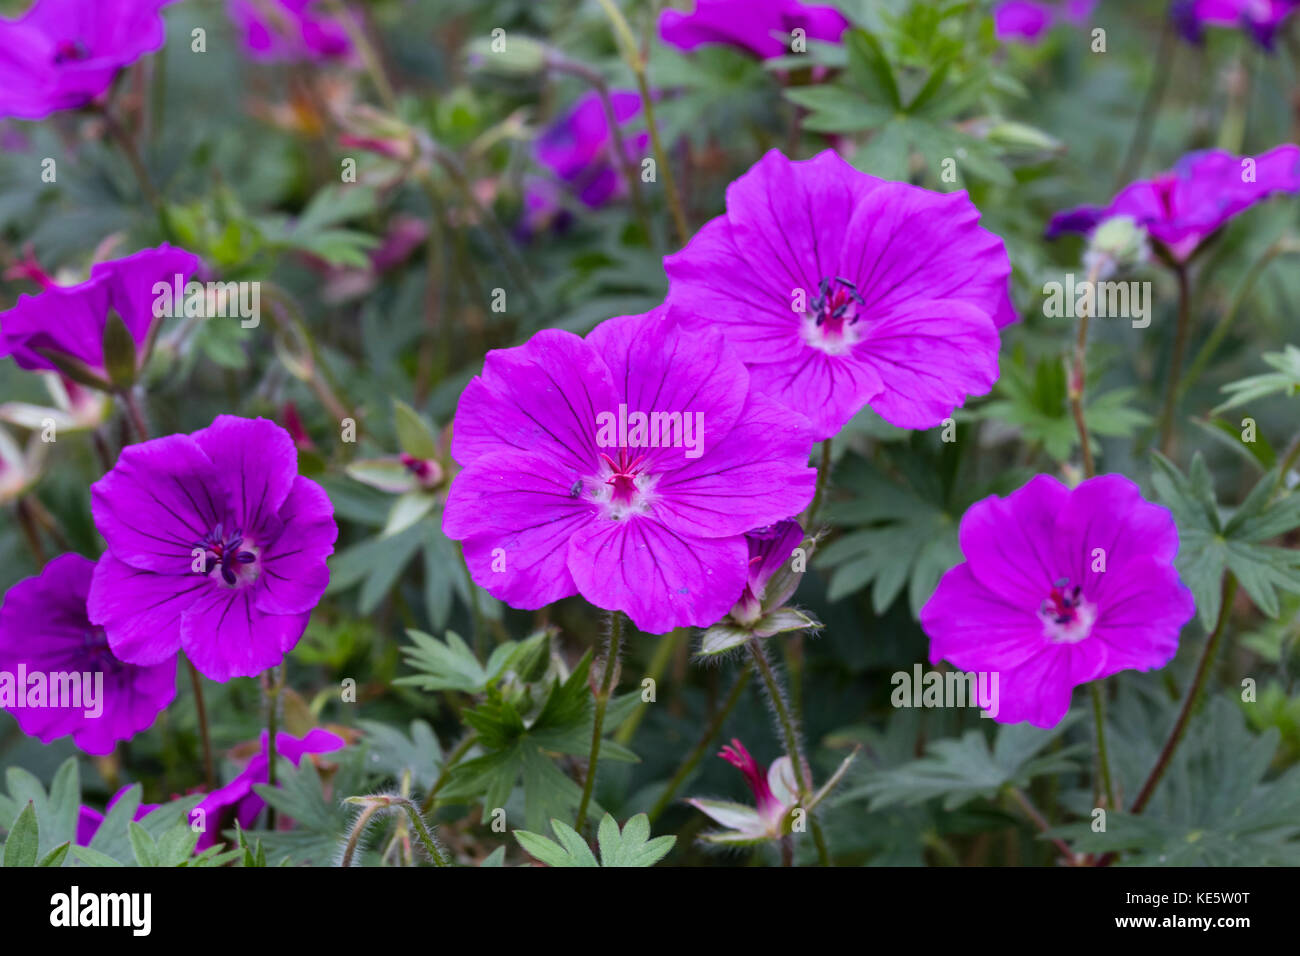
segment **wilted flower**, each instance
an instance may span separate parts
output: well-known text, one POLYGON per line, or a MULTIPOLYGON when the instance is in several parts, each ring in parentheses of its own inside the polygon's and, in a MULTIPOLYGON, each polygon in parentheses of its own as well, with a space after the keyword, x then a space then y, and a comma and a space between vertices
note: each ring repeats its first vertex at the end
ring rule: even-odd
POLYGON ((312 61, 353 58, 353 48, 345 25, 327 13, 322 12, 320 0, 230 0, 228 7, 232 19, 243 33, 246 52, 252 59, 264 61, 312 61))
MULTIPOLYGON (((840 780, 856 755, 850 755, 841 765, 833 776, 807 803, 800 803, 798 785, 789 756, 780 756, 766 772, 736 738, 717 755, 741 771, 757 802, 753 808, 735 802, 695 798, 686 801, 728 829, 703 834, 702 839, 714 843, 730 845, 746 845, 776 840, 796 831, 800 823, 798 808, 810 813, 840 780)), ((805 767, 805 777, 810 777, 805 767)))
POLYGON ((103 629, 91 623, 87 615, 87 598, 95 563, 77 554, 64 554, 49 562, 38 576, 26 578, 9 589, 0 612, 0 704, 16 719, 23 732, 47 743, 69 734, 83 752, 100 755, 110 753, 118 741, 127 740, 149 727, 175 696, 176 655, 148 667, 127 663, 113 655, 103 629), (70 706, 55 706, 57 693, 69 692, 70 706), (31 679, 39 674, 41 690, 37 701, 31 679), (12 675, 27 674, 27 687, 12 675))
POLYGON ((127 257, 93 265, 89 280, 74 286, 51 285, 35 296, 21 295, 13 308, 0 314, 0 356, 11 356, 24 369, 59 371, 82 382, 107 388, 110 377, 105 349, 105 334, 112 315, 119 315, 134 345, 137 370, 147 356, 150 339, 158 320, 154 310, 156 282, 172 286, 177 274, 186 282, 199 266, 199 259, 191 253, 164 244, 156 249, 146 249, 127 257))
POLYGON ((107 91, 118 71, 146 54, 161 49, 166 35, 160 8, 175 0, 39 0, 19 20, 0 20, 0 116, 39 121, 55 111, 80 108, 107 91))
POLYGON ((33 433, 24 451, 6 430, 0 428, 0 505, 8 504, 18 498, 38 480, 49 448, 49 443, 41 441, 38 433, 33 433))
POLYGON ((106 420, 110 405, 109 398, 98 391, 83 387, 57 373, 43 373, 42 378, 54 403, 54 408, 23 402, 7 402, 0 405, 0 420, 39 433, 52 424, 55 433, 83 431, 96 428, 106 420))
MULTIPOLYGON (((202 811, 205 828, 196 844, 196 852, 201 852, 219 841, 222 831, 232 827, 237 820, 242 829, 250 829, 261 811, 266 806, 265 801, 252 789, 255 784, 269 783, 269 733, 263 730, 260 740, 260 750, 251 758, 246 766, 230 783, 206 796, 195 808, 195 812, 202 811)), ((344 739, 326 730, 314 728, 301 738, 282 732, 276 734, 277 758, 283 757, 297 767, 304 756, 331 753, 344 748, 347 744, 344 739)), ((282 816, 276 821, 279 828, 286 829, 292 826, 292 820, 282 816)))
POLYGON ((1029 722, 1042 728, 1056 725, 1068 711, 1073 687, 1128 669, 1148 670, 1166 665, 1176 653, 1181 627, 1194 615, 1194 600, 1173 566, 1180 539, 1169 511, 1144 500, 1134 482, 1115 474, 1088 479, 1072 490, 1050 476, 1040 475, 1005 499, 993 495, 971 506, 960 523, 960 542, 966 561, 947 571, 919 617, 930 638, 930 662, 945 660, 963 671, 999 674, 1000 698, 995 719, 1005 723, 1029 722))
POLYGON ((895 426, 919 429, 937 426, 970 396, 988 393, 997 378, 998 327, 1016 319, 1009 295, 1010 264, 1001 240, 978 226, 979 212, 963 192, 943 194, 862 174, 829 150, 808 161, 793 162, 773 150, 727 189, 727 213, 707 223, 683 250, 663 260, 670 280, 668 304, 679 309, 685 326, 717 328, 742 354, 757 389, 812 419, 816 441, 832 436, 867 404, 895 426))
POLYGON ((682 625, 709 626, 729 611, 746 585, 748 557, 745 532, 798 512, 811 501, 815 472, 806 465, 811 439, 806 421, 751 389, 745 368, 718 330, 684 331, 669 308, 650 313, 607 320, 584 340, 560 330, 543 330, 523 346, 489 353, 482 373, 463 391, 453 427, 452 456, 464 467, 452 483, 442 523, 447 536, 461 541, 473 579, 495 597, 515 607, 535 609, 578 592, 598 607, 625 611, 641 631, 661 633, 682 625))
POLYGON ((1180 264, 1190 258, 1202 242, 1239 213, 1279 192, 1300 192, 1300 147, 1285 143, 1257 157, 1238 157, 1218 149, 1186 154, 1170 172, 1129 184, 1105 208, 1085 205, 1065 210, 1053 216, 1045 234, 1050 239, 1066 232, 1092 233, 1104 220, 1126 215, 1146 231, 1168 258, 1180 264))
POLYGON ((112 470, 92 486, 92 514, 108 546, 95 571, 89 599, 90 618, 105 629, 115 655, 137 664, 155 664, 182 649, 202 674, 215 681, 255 675, 275 665, 296 645, 329 580, 326 563, 338 534, 330 500, 318 484, 297 474, 297 451, 287 431, 267 420, 219 416, 209 427, 189 435, 172 435, 127 447, 112 470))
POLYGON ((689 13, 667 8, 660 13, 659 32, 664 43, 688 51, 705 44, 722 44, 739 48, 763 59, 777 58, 793 52, 791 42, 793 31, 802 30, 805 38, 837 44, 849 23, 841 13, 833 7, 804 4, 798 0, 696 0, 695 9, 689 13))

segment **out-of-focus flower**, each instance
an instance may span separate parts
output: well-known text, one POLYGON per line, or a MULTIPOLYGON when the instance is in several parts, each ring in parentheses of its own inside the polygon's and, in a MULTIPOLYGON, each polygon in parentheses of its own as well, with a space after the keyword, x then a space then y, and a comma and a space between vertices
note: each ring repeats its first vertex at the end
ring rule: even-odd
POLYGON ((218 416, 212 425, 191 435, 172 435, 127 447, 112 470, 92 486, 92 514, 108 546, 96 569, 89 599, 90 619, 104 628, 114 653, 123 660, 145 665, 165 660, 182 648, 199 671, 215 682, 256 675, 279 663, 297 643, 330 578, 326 564, 337 536, 332 504, 321 486, 297 474, 297 451, 287 431, 268 420, 218 416))
MULTIPOLYGON (((613 139, 601 98, 592 90, 583 95, 566 115, 543 131, 536 140, 533 152, 538 163, 551 171, 581 203, 591 208, 597 208, 624 194, 627 187, 617 167, 613 149, 613 139)), ((633 91, 611 91, 610 97, 616 119, 621 127, 629 127, 642 111, 641 97, 633 91)), ((649 142, 648 132, 640 131, 628 136, 625 132, 624 145, 630 157, 643 156, 649 142)))
POLYGON ((1177 263, 1186 262, 1207 238, 1239 213, 1279 192, 1300 193, 1300 147, 1286 143, 1255 157, 1238 157, 1221 150, 1194 152, 1183 157, 1172 171, 1127 185, 1106 207, 1081 205, 1053 215, 1045 234, 1050 239, 1067 232, 1092 233, 1103 221, 1124 215, 1146 231, 1166 257, 1177 263))
MULTIPOLYGON (((131 787, 127 785, 120 788, 108 801, 104 813, 84 805, 79 808, 75 845, 89 847, 94 839, 106 816, 131 787)), ((140 803, 132 817, 133 821, 141 821, 161 805, 140 803)))
POLYGON ((7 430, 0 429, 0 506, 15 501, 39 479, 50 444, 42 441, 38 433, 33 433, 25 450, 19 446, 7 430))
POLYGON ((1062 2, 1047 3, 1030 0, 1008 0, 996 5, 993 10, 995 33, 999 40, 1032 44, 1037 44, 1059 19, 1076 26, 1086 23, 1097 4, 1097 0, 1066 0, 1062 2))
POLYGON ((989 715, 1001 723, 1029 722, 1038 727, 1054 727, 1068 712, 1074 687, 1127 669, 1148 670, 1165 666, 1175 655, 1181 629, 1195 613, 1194 599, 1173 565, 1180 541, 1170 511, 1144 500, 1134 482, 1113 473, 1089 479, 1071 490, 1050 476, 1040 475, 1004 499, 993 495, 973 505, 962 518, 959 537, 966 561, 947 571, 919 617, 930 640, 930 661, 945 660, 961 670, 998 675, 998 698, 989 715))
POLYGON ((110 753, 118 741, 127 740, 149 727, 175 696, 176 655, 146 667, 123 662, 112 653, 103 629, 88 621, 86 603, 95 563, 78 554, 64 554, 49 562, 38 576, 28 578, 9 588, 0 611, 0 704, 15 718, 23 732, 47 743, 68 735, 82 751, 98 755, 110 753), (25 673, 26 686, 16 677, 25 673))
POLYGON ((388 230, 380 244, 368 253, 369 263, 367 267, 333 266, 320 260, 315 260, 325 274, 325 285, 321 292, 322 301, 333 304, 354 300, 367 294, 375 288, 383 274, 400 266, 423 244, 428 235, 429 227, 423 219, 407 215, 398 215, 390 222, 388 230))
POLYGON ((51 285, 35 296, 21 295, 13 308, 0 314, 0 356, 12 356, 22 369, 56 371, 106 389, 110 377, 105 349, 105 333, 112 314, 119 315, 134 345, 137 370, 147 358, 150 336, 160 318, 155 313, 155 283, 164 283, 170 291, 178 274, 183 285, 199 266, 198 256, 166 244, 154 249, 145 249, 130 256, 93 265, 87 281, 74 286, 51 285))
POLYGON ((323 11, 319 0, 229 0, 228 7, 231 18, 242 32, 246 52, 253 59, 263 61, 294 61, 355 60, 354 50, 345 25, 336 18, 323 11))
POLYGON ((659 32, 664 43, 688 51, 705 44, 721 44, 736 47, 763 59, 772 59, 792 53, 791 40, 793 31, 802 30, 805 38, 837 44, 849 23, 834 7, 805 4, 796 0, 697 0, 695 9, 689 13, 667 8, 660 13, 659 32))
MULTIPOLYGON (((256 784, 269 783, 269 733, 263 730, 260 740, 260 749, 249 761, 245 767, 230 783, 206 796, 196 807, 196 811, 202 811, 205 827, 196 845, 196 852, 200 852, 220 841, 222 831, 232 827, 236 820, 242 829, 250 829, 266 804, 252 788, 256 784)), ((276 734, 277 757, 283 757, 297 767, 304 757, 336 752, 347 745, 344 739, 326 730, 314 728, 301 738, 282 732, 276 734)), ((293 821, 282 816, 277 821, 278 829, 292 828, 293 821)))
POLYGON ((1276 35, 1286 19, 1300 7, 1300 0, 1181 0, 1172 6, 1170 14, 1183 37, 1194 44, 1202 44, 1206 27, 1240 28, 1253 38, 1264 49, 1273 50, 1276 35))
POLYGON ((160 8, 175 0, 39 0, 18 20, 0 20, 0 116, 39 121, 55 111, 82 108, 107 91, 118 71, 146 54, 161 49, 166 35, 160 8))
POLYGON ((1016 320, 1009 293, 1010 263, 1001 239, 979 226, 979 212, 964 191, 940 194, 904 183, 888 182, 860 172, 829 150, 807 161, 791 161, 774 149, 727 188, 727 212, 705 224, 683 250, 663 260, 670 282, 667 304, 677 309, 688 327, 718 329, 745 359, 756 389, 813 420, 815 441, 829 438, 866 405, 897 427, 919 429, 937 426, 970 396, 988 393, 998 376, 999 327, 1016 320))
POLYGON ((0 405, 0 420, 36 432, 41 432, 51 424, 56 433, 84 431, 96 428, 107 419, 110 407, 110 399, 101 392, 81 386, 58 373, 42 373, 42 378, 54 402, 54 408, 23 402, 7 402, 0 405))
POLYGON ((1115 216, 1102 222, 1092 233, 1084 258, 1084 265, 1089 275, 1095 274, 1099 280, 1105 280, 1119 271, 1131 269, 1149 260, 1150 252, 1147 232, 1131 216, 1115 216))

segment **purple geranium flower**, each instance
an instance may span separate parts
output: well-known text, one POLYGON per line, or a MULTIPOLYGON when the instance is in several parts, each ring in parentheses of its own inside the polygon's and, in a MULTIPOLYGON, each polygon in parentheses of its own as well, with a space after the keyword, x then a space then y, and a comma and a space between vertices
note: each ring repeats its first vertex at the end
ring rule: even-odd
POLYGON ((447 536, 462 541, 473 579, 496 597, 518 608, 535 609, 578 592, 598 607, 626 612, 640 630, 658 634, 683 625, 708 626, 724 616, 742 593, 747 575, 746 531, 798 512, 811 501, 815 472, 806 464, 812 438, 807 421, 753 390, 745 367, 717 329, 688 332, 679 327, 672 311, 662 307, 647 314, 604 321, 584 340, 562 330, 541 331, 523 346, 488 353, 482 373, 463 392, 453 428, 452 455, 463 467, 451 486, 442 523, 447 536))
POLYGON ((1135 484, 1119 474, 1087 479, 1071 491, 1051 476, 1039 475, 1005 499, 993 495, 971 506, 960 523, 960 542, 966 561, 947 571, 921 613, 921 625, 930 638, 930 662, 945 660, 964 671, 998 674, 997 721, 1007 723, 1029 722, 1042 728, 1056 725, 1068 711, 1073 687, 1128 669, 1146 670, 1165 666, 1176 653, 1180 629, 1195 614, 1194 600, 1173 566, 1180 539, 1169 511, 1144 500, 1135 484))
MULTIPOLYGON (((108 813, 129 789, 131 785, 127 785, 120 788, 109 800, 103 813, 83 805, 79 809, 76 837, 74 843, 79 846, 89 847, 108 813)), ((139 822, 160 806, 159 804, 150 804, 140 803, 133 815, 133 821, 139 822)))
MULTIPOLYGON (((196 845, 197 853, 217 843, 223 830, 231 828, 236 820, 242 829, 249 830, 265 804, 252 788, 256 784, 269 783, 268 732, 262 731, 260 750, 230 783, 206 796, 195 809, 203 812, 204 829, 196 845)), ((336 752, 347 745, 342 738, 328 731, 316 727, 300 739, 284 732, 276 733, 277 756, 287 759, 297 767, 305 755, 336 752)), ((279 828, 289 828, 293 822, 282 816, 277 823, 279 828)))
POLYGON ((18 20, 0 20, 0 116, 39 121, 55 111, 84 107, 107 90, 119 69, 162 47, 166 33, 160 9, 172 0, 40 0, 18 20))
POLYGON ((104 627, 114 652, 125 661, 153 664, 183 650, 200 672, 216 682, 257 674, 279 663, 297 643, 328 582, 327 560, 337 536, 331 502, 320 485, 297 474, 297 450, 288 432, 270 420, 219 416, 209 427, 189 435, 174 435, 126 447, 112 470, 92 486, 92 515, 108 546, 95 571, 89 599, 90 618, 104 627))
POLYGON ((352 59, 355 53, 345 25, 321 10, 319 0, 231 0, 228 7, 231 18, 243 33, 246 53, 252 58, 261 61, 316 61, 330 59, 352 59))
POLYGON ((939 425, 967 396, 988 393, 997 377, 998 327, 1016 320, 1009 294, 1010 263, 1001 240, 978 226, 979 212, 963 192, 943 194, 862 174, 829 150, 808 161, 793 162, 773 150, 727 189, 727 213, 707 223, 683 250, 663 260, 670 280, 668 304, 678 307, 685 323, 717 328, 741 349, 756 388, 812 419, 816 441, 832 436, 866 404, 895 426, 920 429, 939 425))
POLYGON ((1063 3, 1044 3, 1031 0, 1007 0, 994 6, 993 13, 996 37, 1001 40, 1034 44, 1040 41, 1055 23, 1058 17, 1073 25, 1080 25, 1088 19, 1096 5, 1097 0, 1067 0, 1063 3))
POLYGON ((1091 233, 1102 220, 1125 215, 1147 230, 1174 262, 1185 262, 1204 240, 1240 212, 1276 193, 1300 191, 1300 147, 1285 143, 1257 157, 1238 157, 1218 149, 1185 154, 1172 171, 1127 185, 1106 207, 1082 206, 1064 210, 1053 217, 1045 233, 1049 239, 1066 232, 1091 233))
POLYGON ((111 652, 104 630, 88 621, 86 604, 95 562, 76 554, 63 554, 46 565, 40 575, 22 580, 9 590, 0 609, 0 704, 13 715, 24 732, 47 743, 67 735, 85 752, 98 755, 111 753, 116 743, 148 728, 174 698, 176 666, 175 654, 145 666, 122 662, 111 652), (74 705, 56 707, 56 684, 67 690, 75 679, 77 691, 70 699, 74 705), (31 677, 39 674, 43 686, 37 706, 31 677))
POLYGON ((199 266, 198 256, 165 244, 155 249, 146 249, 124 258, 98 263, 92 266, 89 280, 74 286, 51 285, 35 296, 21 295, 13 308, 0 314, 0 357, 11 355, 20 367, 33 370, 60 370, 55 360, 73 360, 101 379, 106 377, 103 341, 110 310, 119 314, 136 344, 138 362, 143 362, 150 335, 156 321, 154 284, 162 281, 170 288, 179 273, 183 285, 199 266))
POLYGON ((770 610, 781 607, 792 596, 798 585, 799 575, 788 572, 794 551, 803 544, 804 533, 799 523, 791 518, 772 525, 752 531, 746 535, 749 557, 747 582, 739 600, 730 613, 732 619, 743 624, 755 624, 762 616, 764 609, 770 610))
MULTIPOLYGON (((552 171, 582 203, 596 209, 622 193, 627 187, 614 162, 611 132, 601 99, 593 90, 579 98, 571 111, 540 134, 534 146, 534 153, 538 162, 552 171)), ((619 126, 626 126, 642 112, 641 97, 633 91, 611 91, 610 99, 619 126)), ((623 142, 630 156, 640 156, 648 145, 648 133, 641 131, 623 142)), ((537 203, 530 199, 527 204, 531 207, 537 203)))
POLYGON ((740 48, 762 59, 778 58, 789 53, 792 30, 802 29, 808 38, 837 44, 849 23, 839 11, 831 7, 808 5, 795 0, 697 0, 695 11, 688 13, 666 8, 660 15, 659 26, 661 38, 665 43, 688 51, 705 44, 723 44, 740 48))
POLYGON ((1272 50, 1276 36, 1283 23, 1300 5, 1300 0, 1181 0, 1171 8, 1171 15, 1181 34, 1190 42, 1197 44, 1203 43, 1205 27, 1240 28, 1249 34, 1263 49, 1272 50))

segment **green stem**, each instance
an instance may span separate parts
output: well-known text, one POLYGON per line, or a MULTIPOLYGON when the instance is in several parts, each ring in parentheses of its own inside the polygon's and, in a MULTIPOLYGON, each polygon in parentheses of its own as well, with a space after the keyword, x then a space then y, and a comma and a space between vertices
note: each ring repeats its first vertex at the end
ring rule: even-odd
POLYGON ((192 689, 194 694, 204 762, 205 781, 208 791, 215 789, 216 779, 205 704, 203 692, 199 674, 193 662, 186 659, 191 679, 192 689))
MULTIPOLYGON (((677 628, 666 635, 659 641, 649 667, 647 675, 657 686, 683 636, 688 633, 687 629, 677 628)), ((613 739, 618 743, 626 746, 633 738, 648 709, 644 703, 631 713, 617 731, 613 739)))
POLYGON ((690 240, 690 231, 676 183, 670 160, 664 151, 654 112, 653 100, 643 62, 636 71, 638 88, 642 101, 648 130, 658 169, 662 174, 667 200, 673 219, 680 245, 684 247, 690 240))
POLYGON ((811 533, 813 524, 821 508, 831 469, 832 445, 832 439, 827 438, 822 444, 821 458, 817 476, 814 496, 803 521, 803 527, 811 533))
POLYGON ((440 769, 438 777, 421 805, 421 813, 429 813, 436 804, 436 796, 448 781, 450 772, 473 746, 477 741, 477 733, 470 732, 444 761, 440 769))
POLYGON ((720 709, 715 712, 708 726, 686 758, 679 767, 648 813, 649 822, 654 822, 670 804, 677 792, 697 766, 725 722, 738 703, 753 673, 753 668, 745 667, 738 676, 727 698, 720 709))
MULTIPOLYGON (((1107 807, 1114 808, 1117 804, 1109 762, 1105 733, 1104 702, 1101 680, 1090 682, 1089 689, 1092 701, 1095 728, 1096 756, 1100 782, 1100 793, 1105 796, 1107 807)), ((1093 795, 1097 796, 1096 788, 1093 795)))
POLYGON ((1196 354, 1186 373, 1182 376, 1178 386, 1177 400, 1181 400, 1205 371, 1230 329, 1265 268, 1280 255, 1300 250, 1293 238, 1285 236, 1271 244, 1253 264, 1241 284, 1229 307, 1213 328, 1196 354))
MULTIPOLYGON (((778 721, 799 788, 801 802, 806 802, 812 797, 812 789, 798 743, 798 733, 779 684, 758 638, 751 638, 747 645, 757 669, 763 680, 778 721)), ((821 829, 812 811, 806 810, 821 866, 831 866, 830 859, 821 829)))
POLYGON ((354 825, 346 845, 340 866, 344 868, 350 867, 361 836, 365 829, 370 819, 381 808, 376 804, 370 804, 362 811, 354 825))
POLYGON ((1238 583, 1236 578, 1230 571, 1223 581, 1220 612, 1214 628, 1206 642, 1191 685, 1175 722, 1155 764, 1135 800, 1130 813, 1140 814, 1146 806, 1166 771, 1174 753, 1183 737, 1191 714, 1199 701, 1229 618, 1238 583))
POLYGON ((610 617, 610 637, 599 691, 596 696, 592 738, 586 775, 574 829, 582 832, 594 788, 606 710, 613 684, 613 678, 618 666, 622 632, 622 613, 614 610, 610 617))
MULTIPOLYGON (((1007 792, 1039 830, 1044 833, 1050 831, 1050 824, 1037 808, 1031 802, 1028 797, 1019 787, 1009 786, 1007 792)), ((1067 860, 1073 861, 1075 856, 1070 847, 1062 840, 1058 838, 1051 838, 1053 843, 1067 860)))
MULTIPOLYGON (((284 678, 281 664, 264 673, 262 684, 267 700, 268 752, 268 785, 274 789, 277 784, 277 746, 279 699, 284 678), (272 675, 270 679, 266 679, 266 672, 272 675)), ((276 812, 274 807, 269 804, 266 825, 268 830, 274 831, 276 827, 276 812)))
POLYGON ((1174 433, 1174 423, 1178 406, 1179 384, 1190 323, 1190 285, 1187 266, 1181 265, 1176 268, 1179 292, 1177 326, 1167 381, 1166 393, 1160 419, 1160 429, 1159 448, 1164 455, 1169 455, 1174 433))
POLYGON ((1155 120, 1167 89, 1177 40, 1173 17, 1171 0, 1171 9, 1167 11, 1153 70, 1153 77, 1142 106, 1133 138, 1117 176, 1115 185, 1116 189, 1128 183, 1138 172, 1147 149, 1155 120))

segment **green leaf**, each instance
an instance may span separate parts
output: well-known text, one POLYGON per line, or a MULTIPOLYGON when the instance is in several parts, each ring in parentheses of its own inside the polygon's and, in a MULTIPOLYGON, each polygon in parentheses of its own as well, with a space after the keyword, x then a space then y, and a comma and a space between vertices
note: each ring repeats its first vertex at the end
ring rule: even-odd
POLYGON ((115 310, 109 309, 103 335, 103 351, 106 369, 110 383, 115 387, 120 389, 129 387, 134 383, 137 369, 137 358, 135 342, 122 317, 115 310))
POLYGON ((852 28, 843 35, 842 42, 848 54, 848 72, 854 83, 863 90, 869 100, 881 103, 897 111, 901 110, 902 104, 897 84, 891 67, 877 38, 865 30, 852 28))
POLYGON ((394 416, 399 445, 404 452, 419 460, 434 460, 438 458, 437 438, 434 429, 410 406, 399 400, 393 400, 394 416))
POLYGON ((56 847, 43 857, 36 865, 39 867, 50 867, 57 868, 62 866, 64 861, 68 854, 71 845, 71 841, 63 843, 56 847))
POLYGON ((135 858, 138 865, 144 867, 155 867, 161 865, 158 847, 153 838, 139 823, 133 821, 128 824, 128 831, 135 858))
POLYGON ((1264 362, 1278 371, 1250 377, 1223 386, 1221 390, 1231 394, 1231 398, 1213 409, 1211 414, 1217 415, 1222 412, 1274 394, 1293 396, 1300 394, 1300 347, 1288 344, 1282 352, 1264 353, 1262 357, 1264 362))
POLYGON ((126 865, 105 853, 88 847, 74 845, 70 846, 70 853, 82 863, 87 866, 100 868, 105 867, 121 867, 126 865))
POLYGON ((676 836, 665 836, 650 840, 651 829, 648 816, 643 813, 634 816, 625 823, 621 831, 615 819, 609 813, 603 817, 598 829, 598 843, 603 867, 651 867, 665 856, 675 844, 676 836))
POLYGON ((36 812, 33 803, 29 802, 22 810, 10 827, 4 848, 3 863, 4 867, 34 867, 38 859, 39 831, 36 812))
POLYGON ((1300 527, 1300 495, 1292 494, 1275 497, 1279 486, 1277 469, 1265 473, 1225 524, 1205 459, 1197 453, 1186 476, 1171 461, 1153 452, 1153 483, 1159 500, 1169 508, 1178 527, 1180 543, 1175 565, 1196 599, 1199 620, 1206 631, 1212 629, 1220 611, 1224 573, 1231 572, 1254 603, 1268 617, 1276 617, 1280 609, 1279 592, 1300 593, 1300 551, 1262 543, 1300 527))
POLYGON ((924 757, 895 768, 870 772, 859 786, 843 792, 838 802, 866 796, 872 811, 897 804, 910 806, 941 797, 944 811, 950 811, 978 798, 992 799, 1007 785, 1026 786, 1034 777, 1077 771, 1074 756, 1087 752, 1088 745, 1083 743, 1067 746, 1045 756, 1037 756, 1075 721, 1073 714, 1049 731, 1023 724, 999 725, 994 747, 990 750, 986 736, 981 730, 969 730, 959 739, 943 739, 928 744, 924 757))
POLYGON ((670 851, 676 840, 672 835, 651 840, 648 816, 639 814, 630 819, 621 830, 616 820, 606 813, 598 826, 599 863, 587 844, 577 832, 558 819, 551 819, 551 827, 558 841, 524 830, 514 830, 514 837, 528 853, 541 862, 553 867, 651 867, 670 851))

